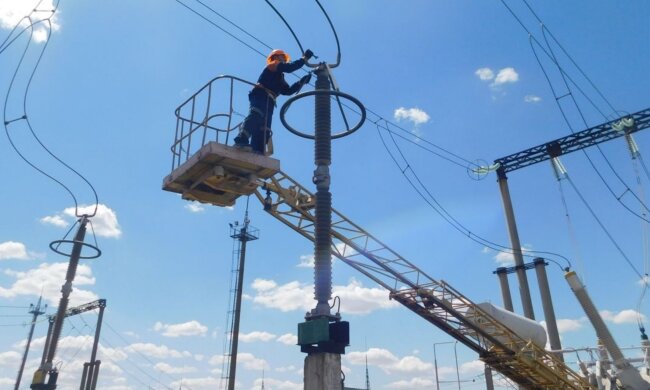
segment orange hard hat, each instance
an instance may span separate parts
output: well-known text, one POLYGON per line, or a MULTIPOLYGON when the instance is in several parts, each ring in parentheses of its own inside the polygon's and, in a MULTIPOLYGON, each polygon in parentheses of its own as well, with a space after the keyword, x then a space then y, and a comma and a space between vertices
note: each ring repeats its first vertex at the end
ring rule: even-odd
POLYGON ((289 62, 290 61, 290 57, 287 53, 282 50, 278 49, 275 49, 268 55, 267 60, 267 64, 269 64, 273 61, 273 57, 280 55, 284 56, 285 58, 285 62, 289 62))

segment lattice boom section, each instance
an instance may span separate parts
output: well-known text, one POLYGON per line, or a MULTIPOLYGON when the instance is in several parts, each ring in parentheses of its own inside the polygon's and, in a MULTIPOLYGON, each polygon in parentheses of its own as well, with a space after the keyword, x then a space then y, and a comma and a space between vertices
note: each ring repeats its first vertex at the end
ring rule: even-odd
MULTIPOLYGON (((421 284, 431 283, 433 279, 429 276, 337 211, 332 209, 332 253, 339 258, 386 288, 390 291, 412 288, 421 284)), ((315 207, 315 196, 305 188, 282 172, 279 172, 256 193, 261 202, 265 202, 264 190, 268 190, 276 194, 277 198, 270 204, 266 203, 271 213, 277 218, 310 240, 314 239, 315 207)))
MULTIPOLYGON (((484 362, 521 385, 531 389, 590 389, 588 383, 551 354, 518 336, 446 283, 436 281, 338 212, 333 209, 332 224, 332 254, 390 291, 391 297, 478 353, 484 362)), ((273 216, 313 242, 315 217, 314 212, 315 199, 314 195, 284 173, 278 172, 267 183, 261 183, 255 194, 273 216), (270 193, 276 194, 275 200, 269 197, 270 193)))
POLYGON ((416 289, 398 291, 391 294, 393 298, 477 352, 484 362, 522 386, 533 389, 590 389, 588 382, 573 371, 554 356, 530 341, 523 339, 511 330, 488 314, 446 283, 442 282, 420 287, 416 289))

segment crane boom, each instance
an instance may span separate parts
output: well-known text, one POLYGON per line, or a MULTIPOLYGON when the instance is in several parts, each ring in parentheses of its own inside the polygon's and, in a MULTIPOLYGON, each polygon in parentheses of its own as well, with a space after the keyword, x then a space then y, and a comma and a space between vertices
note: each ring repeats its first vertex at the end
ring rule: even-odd
MULTIPOLYGON (((482 310, 470 300, 445 282, 435 280, 396 252, 337 211, 332 209, 332 254, 389 291, 389 296, 479 354, 480 359, 520 385, 530 389, 590 389, 590 384, 553 355, 529 341, 522 338, 482 310)), ((314 241, 315 196, 296 181, 280 170, 267 181, 261 184, 254 193, 270 214, 309 240, 314 241), (276 195, 275 201, 271 197, 271 192, 276 195)))

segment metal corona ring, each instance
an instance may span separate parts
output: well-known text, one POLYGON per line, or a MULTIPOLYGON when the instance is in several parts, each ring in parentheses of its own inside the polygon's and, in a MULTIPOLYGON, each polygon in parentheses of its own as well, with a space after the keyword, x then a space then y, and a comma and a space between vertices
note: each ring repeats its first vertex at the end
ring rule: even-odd
MULTIPOLYGON (((79 242, 73 240, 66 240, 64 239, 52 241, 49 245, 50 249, 56 253, 64 256, 68 256, 68 257, 72 255, 72 253, 65 253, 57 249, 62 244, 71 244, 73 245, 79 242)), ((79 259, 95 259, 101 256, 101 250, 97 247, 91 244, 86 243, 84 242, 79 243, 83 246, 88 247, 97 252, 92 255, 88 256, 79 256, 79 259)))
POLYGON ((315 136, 303 133, 295 129, 286 122, 285 117, 286 112, 293 102, 305 97, 314 95, 328 95, 339 96, 349 100, 359 107, 361 114, 361 119, 355 126, 350 129, 332 135, 331 138, 336 139, 344 137, 351 134, 360 128, 366 120, 366 110, 363 104, 356 98, 348 94, 334 90, 317 90, 305 92, 292 97, 285 102, 281 108, 280 117, 282 124, 292 133, 303 138, 311 139, 315 139, 315 136))

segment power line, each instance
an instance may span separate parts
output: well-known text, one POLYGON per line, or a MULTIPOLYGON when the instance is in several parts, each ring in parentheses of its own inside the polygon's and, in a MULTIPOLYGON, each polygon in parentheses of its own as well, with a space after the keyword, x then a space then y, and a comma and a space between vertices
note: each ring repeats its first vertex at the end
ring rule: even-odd
MULTIPOLYGON (((613 112, 617 112, 613 106, 591 79, 586 74, 573 58, 546 26, 542 20, 526 0, 522 0, 530 11, 541 25, 542 33, 546 45, 546 49, 525 25, 521 19, 504 0, 499 0, 528 35, 531 49, 553 95, 557 106, 570 131, 575 133, 570 121, 559 100, 565 97, 570 97, 585 127, 590 127, 574 95, 570 83, 574 86, 587 101, 607 120, 608 118, 580 86, 565 70, 559 62, 546 35, 546 31, 558 46, 602 99, 603 99, 613 112), (568 93, 559 96, 534 46, 537 45, 558 69, 568 93)), ((616 194, 595 164, 587 152, 583 150, 584 154, 591 166, 612 196, 630 213, 647 222, 649 221, 628 207, 616 194)), ((599 145, 595 145, 597 150, 620 183, 625 187, 625 193, 630 193, 647 211, 648 208, 635 192, 631 190, 613 166, 599 145)))
MULTIPOLYGON (((450 214, 439 202, 421 180, 400 148, 395 141, 391 133, 389 133, 394 146, 397 150, 405 165, 400 163, 388 146, 384 138, 381 133, 379 124, 377 126, 378 132, 381 140, 384 147, 395 164, 411 186, 425 202, 451 226, 456 230, 471 240, 479 244, 500 252, 513 254, 514 250, 510 247, 498 244, 482 237, 472 232, 450 214), (409 171, 413 179, 407 174, 409 171)), ((535 255, 543 254, 557 257, 565 261, 570 267, 571 263, 567 258, 557 253, 542 251, 525 250, 522 255, 526 257, 539 257, 535 255)), ((546 259, 553 262, 559 266, 557 262, 551 259, 546 259)))
MULTIPOLYGON (((130 343, 119 333, 107 322, 104 319, 103 323, 115 334, 128 346, 130 343)), ((154 367, 155 363, 146 356, 136 349, 132 350, 137 353, 141 357, 154 367)), ((167 373, 161 371, 161 373, 174 381, 178 381, 179 379, 173 377, 167 373)), ((170 388, 159 381, 151 377, 148 373, 146 375, 153 379, 160 384, 168 388, 170 388)), ((186 386, 189 390, 193 390, 186 386)))
MULTIPOLYGON (((26 17, 22 18, 14 28, 3 44, 3 46, 16 29, 26 18, 30 24, 10 42, 5 48, 9 46, 19 36, 28 28, 30 31, 29 38, 22 53, 18 64, 12 76, 5 98, 3 114, 5 133, 12 147, 19 157, 34 169, 59 185, 71 196, 75 204, 75 215, 79 217, 77 199, 72 191, 63 183, 49 174, 25 157, 14 143, 9 130, 9 125, 20 121, 24 121, 33 137, 42 148, 53 158, 85 182, 89 187, 94 195, 95 203, 95 207, 91 217, 96 214, 99 202, 97 193, 94 187, 83 175, 66 163, 51 151, 39 138, 29 120, 27 109, 27 98, 31 84, 45 52, 49 44, 52 31, 52 24, 51 20, 58 9, 60 0, 55 3, 54 9, 46 11, 40 11, 36 8, 31 11, 26 17), (34 26, 42 23, 46 26, 46 39, 29 76, 24 92, 22 100, 23 105, 22 109, 23 115, 7 119, 7 108, 13 87, 29 48, 34 35, 34 26), (32 15, 36 12, 48 12, 50 15, 35 22, 32 19, 32 15)), ((37 5, 37 7, 41 4, 41 0, 37 5)))
MULTIPOLYGON (((399 135, 409 142, 419 143, 420 141, 425 143, 437 151, 432 150, 421 145, 417 145, 432 154, 465 169, 472 167, 479 168, 479 165, 460 156, 415 134, 410 131, 387 119, 367 107, 366 112, 376 117, 373 123, 384 122, 415 139, 416 141, 409 141, 405 136, 399 135)), ((218 29, 260 55, 265 57, 267 56, 239 38, 224 29, 194 9, 179 0, 174 0, 218 29)), ((241 31, 245 32, 246 34, 259 41, 256 37, 245 29, 228 19, 227 21, 241 31)), ((360 114, 354 108, 342 102, 342 104, 345 108, 357 114, 360 114)), ((271 48, 267 44, 261 43, 266 47, 271 48)), ((392 131, 386 126, 384 127, 388 131, 392 131)), ((291 74, 296 77, 300 77, 294 74, 291 74)), ((222 15, 218 14, 221 17, 225 19, 222 15)))

